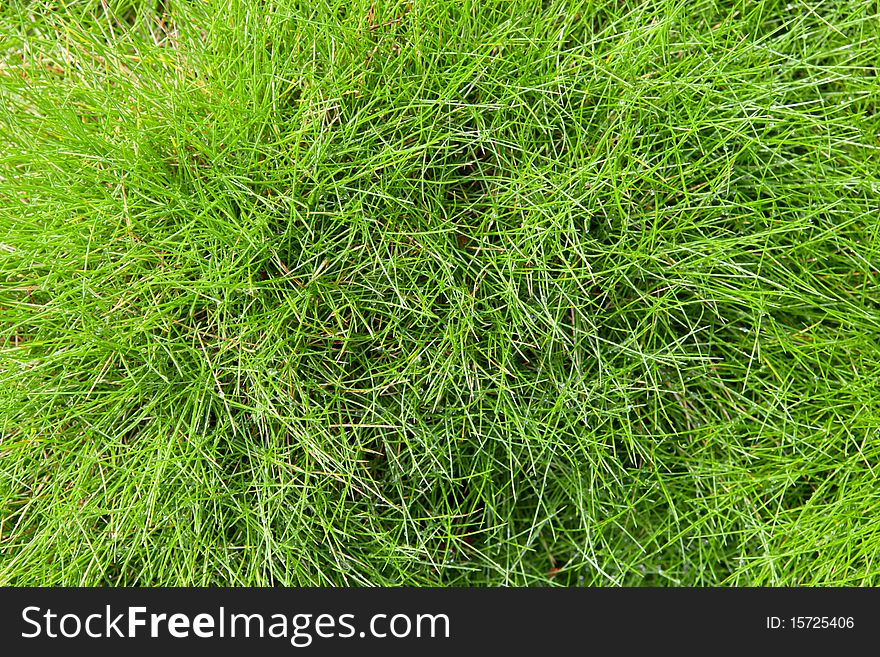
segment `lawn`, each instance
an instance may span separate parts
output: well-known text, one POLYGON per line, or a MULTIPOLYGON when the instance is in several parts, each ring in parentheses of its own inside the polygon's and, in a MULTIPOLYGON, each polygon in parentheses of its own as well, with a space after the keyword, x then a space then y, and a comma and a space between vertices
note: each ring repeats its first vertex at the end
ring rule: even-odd
POLYGON ((746 586, 880 584, 880 7, 875 0, 776 1, 348 0, 73 1, 0 4, 0 585, 746 586))

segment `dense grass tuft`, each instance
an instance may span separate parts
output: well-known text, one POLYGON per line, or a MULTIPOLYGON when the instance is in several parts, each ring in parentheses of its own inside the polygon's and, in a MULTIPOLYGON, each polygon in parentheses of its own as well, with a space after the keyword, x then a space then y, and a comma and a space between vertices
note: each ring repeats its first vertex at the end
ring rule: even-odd
POLYGON ((880 114, 880 8, 875 1, 603 0, 592 2, 485 0, 168 1, 3 3, 0 19, 0 583, 92 585, 807 585, 880 584, 880 114))

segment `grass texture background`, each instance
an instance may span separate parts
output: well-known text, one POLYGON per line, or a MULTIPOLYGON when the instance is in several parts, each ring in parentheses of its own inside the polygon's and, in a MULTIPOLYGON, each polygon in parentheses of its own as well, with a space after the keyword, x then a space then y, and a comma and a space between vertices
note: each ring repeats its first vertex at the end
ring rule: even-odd
POLYGON ((161 2, 3 2, 0 21, 0 583, 15 585, 856 585, 880 583, 880 116, 880 5, 875 1, 389 0, 168 0, 161 2))

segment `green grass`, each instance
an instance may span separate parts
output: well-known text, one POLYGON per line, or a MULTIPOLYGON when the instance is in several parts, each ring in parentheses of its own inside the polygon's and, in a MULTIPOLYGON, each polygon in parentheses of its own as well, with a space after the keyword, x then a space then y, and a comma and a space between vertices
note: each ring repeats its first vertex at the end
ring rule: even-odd
POLYGON ((158 2, 3 2, 0 19, 0 583, 15 585, 879 585, 880 576, 880 6, 875 0, 775 1, 703 0, 595 1, 168 0, 158 2))

